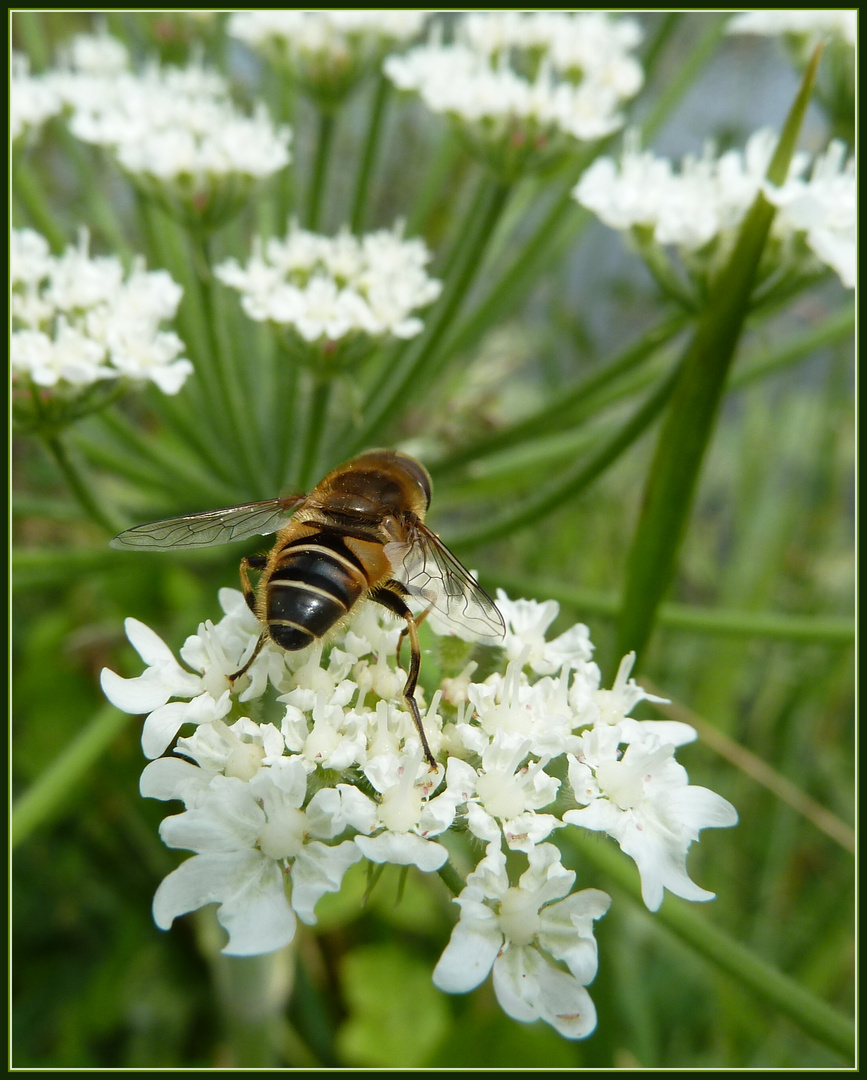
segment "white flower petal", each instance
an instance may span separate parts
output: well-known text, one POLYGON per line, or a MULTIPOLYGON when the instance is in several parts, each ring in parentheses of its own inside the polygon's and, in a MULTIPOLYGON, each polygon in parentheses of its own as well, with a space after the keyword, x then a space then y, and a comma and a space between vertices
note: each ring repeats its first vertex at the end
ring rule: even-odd
POLYGON ((362 853, 352 841, 346 841, 334 848, 318 842, 307 843, 293 862, 291 873, 292 885, 291 907, 306 924, 315 924, 314 907, 325 892, 339 892, 344 876, 349 867, 362 859, 362 853))
POLYGON ((479 904, 487 914, 487 918, 475 920, 472 926, 465 922, 463 916, 453 930, 449 941, 433 972, 433 983, 441 990, 448 993, 466 993, 480 984, 490 972, 503 941, 503 937, 493 912, 479 904))
POLYGON ((596 1025, 596 1010, 588 993, 576 979, 549 964, 532 948, 513 948, 505 951, 494 963, 493 982, 498 1001, 507 1014, 520 1021, 545 1020, 566 1038, 584 1038, 592 1032, 596 1025))
POLYGON ((439 869, 448 860, 448 852, 443 846, 434 841, 427 841, 412 833, 399 833, 385 832, 375 837, 357 836, 353 839, 367 859, 376 863, 390 863, 400 865, 415 865, 424 872, 431 872, 439 869))
POLYGON ((214 902, 221 904, 217 914, 220 922, 229 933, 229 941, 223 951, 231 955, 256 955, 273 951, 289 943, 294 936, 296 920, 286 897, 280 869, 276 863, 252 851, 213 853, 193 856, 165 878, 158 888, 153 903, 154 920, 161 929, 168 929, 176 917, 214 902))

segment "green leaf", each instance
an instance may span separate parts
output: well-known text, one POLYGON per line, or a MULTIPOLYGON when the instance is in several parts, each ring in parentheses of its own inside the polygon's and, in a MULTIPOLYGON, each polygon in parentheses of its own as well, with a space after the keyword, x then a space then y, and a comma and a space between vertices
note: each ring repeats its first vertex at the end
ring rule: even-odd
POLYGON ((337 1041, 342 1058, 357 1065, 378 1066, 420 1067, 429 1059, 447 1032, 449 1017, 445 1000, 432 984, 429 966, 422 960, 417 960, 399 945, 369 945, 354 951, 344 959, 340 978, 351 1015, 338 1032, 337 1041))

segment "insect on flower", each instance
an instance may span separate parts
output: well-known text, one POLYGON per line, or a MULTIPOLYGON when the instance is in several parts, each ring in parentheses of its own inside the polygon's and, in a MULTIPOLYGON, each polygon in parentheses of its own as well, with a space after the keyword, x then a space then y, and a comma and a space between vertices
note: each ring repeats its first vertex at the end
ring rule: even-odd
POLYGON ((398 643, 398 657, 404 636, 410 637, 410 662, 403 695, 417 729, 428 765, 436 767, 414 695, 420 670, 419 624, 434 611, 465 638, 496 644, 506 633, 503 618, 492 600, 433 531, 423 523, 431 498, 431 479, 426 469, 412 457, 389 449, 369 450, 334 469, 309 493, 162 520, 128 529, 110 542, 113 548, 143 550, 208 547, 263 534, 279 534, 269 555, 242 557, 239 571, 245 600, 264 627, 251 656, 230 678, 233 682, 245 673, 268 640, 288 651, 298 651, 323 637, 365 599, 375 601, 406 621, 398 643), (257 587, 250 583, 249 571, 260 573, 257 587), (413 601, 421 610, 415 614, 409 606, 413 601))

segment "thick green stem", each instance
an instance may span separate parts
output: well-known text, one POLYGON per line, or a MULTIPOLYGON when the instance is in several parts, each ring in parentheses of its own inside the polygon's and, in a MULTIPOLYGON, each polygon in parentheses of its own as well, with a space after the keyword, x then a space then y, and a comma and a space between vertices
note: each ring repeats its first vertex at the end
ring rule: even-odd
MULTIPOLYGON (((650 635, 658 606, 671 580, 702 463, 716 419, 742 327, 749 311, 750 296, 775 209, 760 194, 743 224, 729 263, 721 274, 680 367, 680 373, 649 475, 641 512, 628 559, 623 605, 618 627, 618 654, 635 651, 640 658, 650 635)), ((768 172, 769 179, 778 183, 784 179, 810 95, 818 54, 814 59, 790 113, 768 172)))
POLYGON ((310 231, 317 231, 320 224, 320 217, 333 144, 336 120, 333 112, 321 110, 319 114, 319 130, 313 174, 307 195, 306 226, 310 231))
POLYGON ((330 399, 331 381, 316 379, 311 389, 306 418, 306 428, 302 455, 297 477, 299 485, 306 490, 315 484, 319 478, 317 470, 322 437, 330 399))
POLYGON ((376 86, 369 125, 355 186, 351 216, 351 228, 353 233, 359 235, 363 230, 373 169, 381 139, 387 102, 391 92, 391 82, 381 73, 376 86))

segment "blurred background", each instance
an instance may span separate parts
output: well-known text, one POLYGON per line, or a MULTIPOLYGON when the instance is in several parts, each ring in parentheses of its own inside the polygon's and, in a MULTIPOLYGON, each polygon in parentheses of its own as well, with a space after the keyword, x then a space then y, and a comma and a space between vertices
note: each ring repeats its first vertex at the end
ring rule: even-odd
MULTIPOLYGON (((122 631, 128 615, 153 627, 175 652, 203 619, 218 617, 217 589, 237 585, 237 547, 151 559, 109 551, 107 531, 86 518, 45 446, 25 432, 12 438, 11 782, 17 818, 12 865, 12 1066, 20 1068, 364 1067, 497 1068, 828 1068, 847 1064, 841 1052, 699 952, 682 935, 630 900, 599 866, 580 864, 578 885, 611 891, 616 903, 597 929, 601 968, 591 991, 599 1016, 598 1030, 582 1043, 568 1043, 547 1027, 516 1024, 499 1010, 489 983, 465 997, 446 997, 429 980, 457 914, 439 880, 410 874, 399 902, 396 869, 364 904, 365 875, 353 873, 284 955, 226 963, 210 912, 183 918, 166 934, 152 924, 151 900, 157 884, 180 860, 158 840, 165 807, 138 797, 140 721, 107 706, 97 680, 104 665, 131 677, 142 670, 122 631)), ((854 318, 852 296, 829 274, 746 327, 704 466, 670 590, 642 659, 640 681, 674 703, 665 714, 694 723, 701 740, 679 753, 692 781, 721 793, 739 809, 739 827, 706 835, 690 854, 690 874, 718 897, 696 913, 846 1018, 854 995, 854 318)), ((683 346, 676 335, 641 368, 554 417, 549 404, 602 371, 671 310, 645 266, 615 233, 573 202, 546 234, 541 228, 565 188, 562 174, 518 184, 445 340, 449 360, 433 384, 400 400, 369 441, 397 444, 428 463, 436 489, 429 521, 489 589, 561 603, 554 633, 587 622, 606 686, 617 671, 616 615, 657 428, 652 427, 587 486, 523 521, 521 513, 545 480, 567 469, 616 431, 683 346), (532 239, 537 246, 510 289, 491 290, 532 239), (499 438, 529 417, 518 438, 499 438)), ((738 147, 762 124, 782 125, 800 78, 779 38, 725 35, 719 14, 640 14, 648 81, 628 111, 656 152, 678 158, 709 140, 738 147)), ((293 192, 253 200, 213 241, 218 257, 240 256, 281 205, 301 206, 315 165, 320 117, 310 99, 275 96, 275 72, 224 32, 220 15, 207 22, 178 13, 15 13, 11 16, 13 48, 28 53, 33 74, 50 70, 63 42, 106 24, 135 58, 183 64, 196 50, 231 78, 238 100, 278 99, 293 125, 293 192)), ((366 212, 366 228, 390 227, 398 216, 437 253, 430 272, 441 275, 477 185, 479 168, 419 101, 394 98, 385 114, 366 212)), ((162 264, 132 185, 54 117, 25 156, 66 245, 87 224, 93 251, 112 252, 117 227, 132 252, 146 252, 149 270, 162 264)), ((134 446, 97 415, 64 433, 70 451, 119 526, 215 506, 212 483, 183 490, 133 475, 134 446)), ((370 77, 338 117, 318 228, 331 235, 345 223, 378 80, 370 77)), ((800 144, 815 153, 835 133, 854 138, 854 101, 844 96, 811 105, 800 144)), ((156 391, 124 396, 116 407, 143 440, 160 444, 167 421, 156 391)), ((248 351, 269 348, 260 325, 243 321, 239 310, 232 325, 248 351)), ((16 195, 13 176, 12 225, 40 227, 32 202, 16 195)), ((351 417, 356 401, 348 381, 335 390, 332 416, 351 417)), ((342 459, 340 440, 322 440, 320 474, 342 459)), ((236 503, 279 493, 249 490, 241 477, 225 495, 236 503)), ((644 702, 641 717, 661 715, 644 702)))

